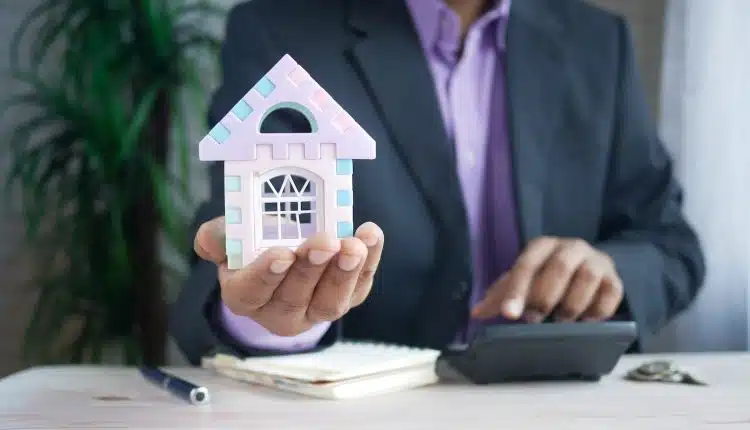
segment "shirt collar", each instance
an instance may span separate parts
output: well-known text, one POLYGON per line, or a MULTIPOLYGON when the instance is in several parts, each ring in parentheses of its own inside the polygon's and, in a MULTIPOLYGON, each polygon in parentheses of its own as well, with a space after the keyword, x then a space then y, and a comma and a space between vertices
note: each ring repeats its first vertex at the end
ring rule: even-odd
MULTIPOLYGON (((441 0, 405 0, 411 13, 419 37, 425 50, 455 57, 460 47, 460 18, 441 0)), ((491 32, 494 38, 496 47, 501 52, 505 50, 506 46, 507 23, 510 12, 511 0, 494 0, 495 4, 492 8, 478 19, 473 25, 474 31, 491 32)))

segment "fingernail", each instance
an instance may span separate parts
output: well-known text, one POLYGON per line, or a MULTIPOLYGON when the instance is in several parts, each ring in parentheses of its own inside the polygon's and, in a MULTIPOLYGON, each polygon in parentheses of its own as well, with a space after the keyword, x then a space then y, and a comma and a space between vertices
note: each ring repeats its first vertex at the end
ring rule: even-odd
POLYGON ((379 238, 377 235, 366 235, 363 239, 363 241, 368 248, 377 245, 379 238))
POLYGON ((269 267, 270 271, 275 274, 281 274, 286 272, 290 268, 293 263, 293 260, 274 260, 269 267))
POLYGON ((342 254, 338 260, 338 265, 341 270, 346 271, 351 271, 355 269, 359 265, 363 258, 357 256, 342 254))
POLYGON ((524 314, 524 319, 529 322, 532 323, 541 323, 544 319, 544 315, 536 311, 526 311, 524 314))
POLYGON ((377 245, 380 240, 382 236, 382 230, 375 228, 376 232, 368 232, 367 234, 360 236, 360 232, 366 229, 367 224, 362 224, 357 230, 355 236, 359 238, 363 241, 368 248, 377 245))
POLYGON ((522 314, 524 309, 524 304, 522 300, 514 299, 513 300, 507 301, 504 305, 505 312, 508 317, 515 318, 519 318, 522 314))
POLYGON ((309 251, 308 256, 308 260, 314 265, 321 265, 326 263, 333 257, 334 253, 329 251, 317 250, 314 249, 309 251))
POLYGON ((477 318, 481 317, 484 311, 482 303, 478 303, 471 311, 471 315, 473 318, 477 318))

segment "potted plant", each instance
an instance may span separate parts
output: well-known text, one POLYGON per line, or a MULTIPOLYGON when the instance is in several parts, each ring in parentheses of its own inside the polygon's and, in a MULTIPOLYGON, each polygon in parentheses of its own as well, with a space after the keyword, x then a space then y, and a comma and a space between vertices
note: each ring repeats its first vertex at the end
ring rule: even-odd
POLYGON ((220 43, 204 24, 206 19, 222 16, 222 11, 202 0, 45 0, 22 22, 12 42, 11 73, 26 89, 7 100, 6 109, 19 109, 25 120, 15 125, 7 141, 11 167, 6 182, 6 193, 18 192, 27 241, 37 264, 32 284, 38 289, 37 304, 26 332, 24 350, 27 359, 36 362, 100 362, 106 349, 115 343, 122 352, 123 362, 158 365, 164 363, 167 326, 166 289, 172 272, 163 259, 168 248, 183 256, 188 246, 184 209, 189 207, 189 143, 187 125, 195 114, 202 118, 201 102, 185 99, 207 87, 206 57, 213 66, 220 43), (28 46, 29 60, 24 62, 20 53, 28 46))

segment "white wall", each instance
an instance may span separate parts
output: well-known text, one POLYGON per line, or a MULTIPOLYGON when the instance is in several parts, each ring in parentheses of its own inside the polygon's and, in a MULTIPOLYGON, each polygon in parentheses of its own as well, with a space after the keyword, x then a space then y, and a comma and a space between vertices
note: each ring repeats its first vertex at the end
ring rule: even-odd
POLYGON ((711 350, 747 350, 750 343, 750 322, 748 318, 750 302, 750 169, 750 52, 750 2, 743 0, 672 0, 669 4, 665 49, 662 125, 663 134, 676 161, 677 173, 686 189, 686 212, 702 238, 707 259, 707 276, 704 288, 695 305, 662 333, 659 349, 692 351, 711 350))

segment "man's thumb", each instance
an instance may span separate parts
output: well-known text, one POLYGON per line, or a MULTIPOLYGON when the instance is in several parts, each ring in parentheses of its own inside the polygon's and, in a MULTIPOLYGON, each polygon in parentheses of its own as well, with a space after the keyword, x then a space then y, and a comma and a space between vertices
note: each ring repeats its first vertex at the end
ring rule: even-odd
POLYGON ((216 218, 201 225, 196 234, 194 242, 194 249, 197 255, 205 260, 211 261, 216 264, 221 264, 226 260, 225 239, 225 219, 223 216, 216 218))

